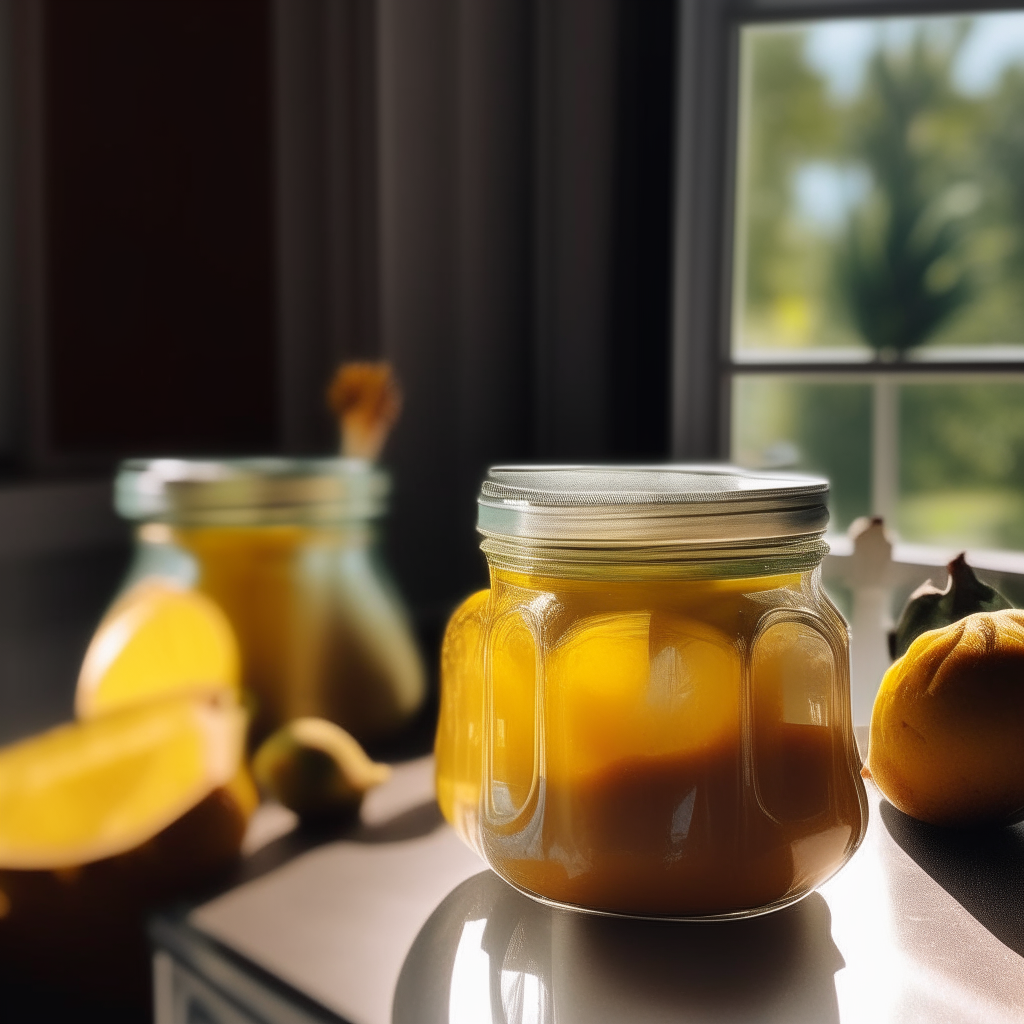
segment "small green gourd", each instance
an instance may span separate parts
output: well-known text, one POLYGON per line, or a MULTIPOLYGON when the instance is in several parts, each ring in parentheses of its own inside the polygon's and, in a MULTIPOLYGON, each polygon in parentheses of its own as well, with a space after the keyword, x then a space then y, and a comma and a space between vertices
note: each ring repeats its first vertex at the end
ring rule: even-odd
POLYGON ((915 639, 927 631, 944 627, 968 615, 978 612, 993 612, 1014 607, 1000 592, 980 581, 965 560, 965 553, 960 553, 947 567, 949 576, 945 589, 940 590, 929 580, 911 594, 894 631, 889 634, 890 654, 894 659, 902 657, 915 639))
POLYGON ((332 722, 318 718, 307 717, 291 720, 264 741, 253 757, 253 774, 261 788, 299 816, 304 823, 342 822, 356 817, 365 794, 372 788, 386 781, 392 772, 388 765, 373 762, 350 734, 332 722))

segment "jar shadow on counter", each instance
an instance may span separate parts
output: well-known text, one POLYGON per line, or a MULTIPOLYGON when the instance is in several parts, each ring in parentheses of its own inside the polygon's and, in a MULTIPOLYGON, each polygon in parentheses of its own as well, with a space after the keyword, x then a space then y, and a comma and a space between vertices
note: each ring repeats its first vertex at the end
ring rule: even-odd
POLYGON ((880 817, 893 840, 929 875, 1002 943, 1024 957, 1024 921, 1019 910, 1024 904, 1024 823, 1009 827, 985 829, 961 829, 945 828, 917 821, 883 800, 880 805, 880 817))
POLYGON ((632 1022, 777 1022, 787 1024, 839 1024, 834 975, 845 964, 831 937, 831 915, 825 900, 816 892, 789 908, 760 917, 728 922, 688 923, 614 919, 549 908, 519 893, 488 870, 465 881, 441 903, 418 934, 402 967, 393 1004, 392 1024, 526 1024, 598 1024, 628 1020, 632 1022))

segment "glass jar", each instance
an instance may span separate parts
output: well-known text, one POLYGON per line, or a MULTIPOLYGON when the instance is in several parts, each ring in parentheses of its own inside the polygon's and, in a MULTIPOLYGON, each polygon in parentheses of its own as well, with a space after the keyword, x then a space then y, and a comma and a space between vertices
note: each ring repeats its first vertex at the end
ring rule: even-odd
POLYGON ((267 459, 222 460, 133 460, 123 463, 115 483, 115 505, 121 516, 137 522, 136 551, 124 588, 156 575, 202 591, 218 603, 230 619, 241 647, 243 685, 254 697, 253 741, 294 717, 312 714, 336 721, 364 743, 384 739, 400 731, 421 707, 425 696, 425 672, 406 613, 381 556, 378 525, 385 511, 390 478, 379 466, 358 459, 267 459))
POLYGON ((851 721, 847 627, 819 583, 828 486, 824 480, 715 467, 508 467, 491 469, 479 497, 478 525, 492 585, 466 600, 449 622, 443 646, 441 712, 436 744, 438 798, 446 818, 496 872, 522 891, 548 903, 610 914, 688 918, 744 917, 798 901, 842 866, 860 844, 868 815, 851 721))

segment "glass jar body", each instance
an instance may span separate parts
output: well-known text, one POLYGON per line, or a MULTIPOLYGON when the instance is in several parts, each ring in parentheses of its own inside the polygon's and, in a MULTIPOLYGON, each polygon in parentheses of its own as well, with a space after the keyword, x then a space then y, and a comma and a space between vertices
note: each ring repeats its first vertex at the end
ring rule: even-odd
POLYGON ((747 916, 784 906, 804 896, 841 867, 857 848, 866 824, 866 804, 850 717, 847 629, 821 587, 818 570, 736 579, 561 578, 518 573, 491 566, 491 589, 472 596, 457 610, 448 627, 442 653, 441 714, 436 747, 438 793, 443 811, 459 833, 502 877, 529 894, 550 902, 604 913, 685 918, 747 916))
POLYGON ((305 715, 325 717, 343 726, 364 743, 386 739, 400 732, 421 707, 425 696, 425 673, 405 609, 382 558, 377 533, 371 523, 176 525, 172 523, 145 523, 137 530, 135 556, 125 586, 156 575, 205 593, 219 604, 232 624, 241 648, 243 687, 255 697, 251 736, 255 742, 288 720, 305 715))

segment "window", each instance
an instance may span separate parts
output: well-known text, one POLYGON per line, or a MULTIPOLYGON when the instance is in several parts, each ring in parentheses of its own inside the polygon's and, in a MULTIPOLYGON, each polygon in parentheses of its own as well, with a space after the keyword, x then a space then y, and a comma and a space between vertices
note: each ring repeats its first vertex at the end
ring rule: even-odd
POLYGON ((839 532, 857 515, 880 511, 908 542, 1022 550, 1024 513, 1024 344, 1021 180, 1024 163, 1024 12, 951 13, 943 3, 879 0, 711 0, 681 4, 677 126, 672 450, 682 459, 730 458, 750 464, 822 471, 834 481, 834 524, 839 532), (902 247, 902 262, 883 273, 878 255, 902 247), (890 217, 895 186, 902 187, 900 217, 890 217), (902 139, 886 165, 880 143, 902 139), (890 101, 903 88, 903 107, 890 101))
POLYGON ((833 480, 833 524, 841 531, 859 514, 882 514, 906 542, 1024 550, 1024 12, 997 13, 748 23, 736 26, 737 119, 731 252, 725 254, 724 368, 731 456, 742 465, 821 471, 833 480))

